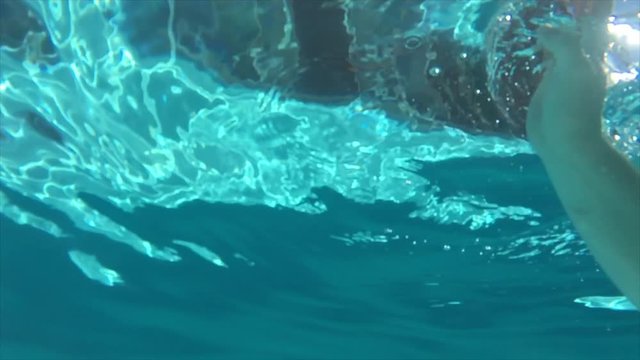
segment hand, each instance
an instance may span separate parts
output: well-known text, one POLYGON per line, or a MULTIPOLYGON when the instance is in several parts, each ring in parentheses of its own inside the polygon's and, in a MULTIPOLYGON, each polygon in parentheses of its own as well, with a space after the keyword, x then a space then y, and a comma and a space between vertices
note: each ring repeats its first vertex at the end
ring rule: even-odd
POLYGON ((556 27, 542 26, 538 32, 538 43, 545 51, 546 70, 542 80, 529 105, 526 127, 528 139, 540 156, 555 156, 561 153, 578 150, 587 145, 597 137, 602 137, 602 114, 606 90, 606 80, 601 66, 602 56, 588 58, 584 53, 582 43, 585 39, 577 29, 568 27, 556 27))
POLYGON ((581 18, 590 16, 595 17, 607 17, 611 12, 613 8, 613 0, 560 0, 561 3, 568 7, 573 9, 574 16, 577 18, 581 18))

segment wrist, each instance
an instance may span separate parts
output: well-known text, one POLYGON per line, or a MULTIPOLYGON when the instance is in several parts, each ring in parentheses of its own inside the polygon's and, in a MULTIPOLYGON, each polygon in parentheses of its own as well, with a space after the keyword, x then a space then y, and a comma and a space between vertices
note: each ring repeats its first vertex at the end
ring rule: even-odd
POLYGON ((600 157, 601 154, 610 150, 611 146, 603 134, 599 130, 598 133, 593 133, 588 135, 582 134, 579 136, 557 136, 546 139, 546 141, 532 143, 533 148, 541 158, 545 164, 550 163, 560 163, 564 164, 569 163, 577 165, 576 162, 592 161, 600 157))

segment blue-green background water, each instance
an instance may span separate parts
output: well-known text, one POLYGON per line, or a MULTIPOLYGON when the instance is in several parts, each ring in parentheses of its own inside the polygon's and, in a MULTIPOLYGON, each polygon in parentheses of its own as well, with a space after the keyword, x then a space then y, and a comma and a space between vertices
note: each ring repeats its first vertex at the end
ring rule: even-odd
MULTIPOLYGON (((421 100, 430 107, 470 99, 457 118, 422 118, 428 123, 473 119, 479 100, 495 101, 486 88, 509 94, 515 81, 484 83, 484 65, 475 68, 480 73, 457 72, 438 62, 463 56, 452 51, 454 27, 465 35, 455 41, 467 43, 463 58, 479 62, 495 50, 483 49, 483 30, 497 13, 512 11, 507 1, 411 1, 414 17, 401 3, 369 14, 392 20, 370 38, 350 39, 344 31, 367 29, 369 18, 351 14, 346 28, 324 36, 320 53, 330 65, 314 64, 312 75, 293 87, 299 98, 288 98, 287 88, 244 82, 258 74, 241 67, 223 75, 235 52, 268 48, 270 40, 294 50, 297 45, 279 29, 291 25, 281 1, 262 2, 267 18, 252 17, 253 1, 238 9, 215 1, 138 1, 69 2, 0 0, 0 233, 0 359, 487 359, 640 359, 640 313, 588 307, 573 300, 586 297, 620 295, 593 260, 567 218, 540 163, 526 143, 511 136, 481 136, 450 129, 409 129, 406 120, 392 118, 357 93, 354 72, 343 60, 355 48, 373 45, 402 59, 396 65, 416 65, 385 31, 399 25, 412 36, 442 31, 433 41, 451 41, 430 56, 429 82, 436 84, 421 100), (74 263, 68 254, 73 250, 96 256, 104 267, 120 273, 124 283, 108 286, 84 273, 90 264, 74 263), (211 248, 227 266, 217 266, 175 243, 176 239, 211 248), (454 79, 469 81, 482 96, 455 93, 454 79), (209 30, 212 18, 221 24, 210 43, 198 31, 209 30), (330 39, 344 36, 337 61, 330 39), (456 95, 439 105, 436 90, 456 95), (41 31, 51 42, 43 44, 28 31, 41 31), (248 26, 248 37, 226 15, 248 26), (175 59, 175 33, 184 47, 175 59), (262 44, 250 38, 259 27, 262 44), (349 91, 338 95, 329 84, 349 91), (346 72, 352 77, 348 85, 341 81, 346 72), (315 87, 319 94, 303 93, 315 87)), ((623 80, 610 89, 605 117, 612 140, 627 156, 638 159, 638 63, 620 35, 609 54, 623 80)), ((638 25, 633 2, 618 0, 621 17, 611 23, 615 31, 629 31, 628 24, 638 25)), ((255 70, 266 76, 288 55, 255 51, 255 70)), ((314 26, 304 27, 303 15, 294 22, 305 36, 314 37, 314 26)), ((509 53, 513 37, 497 38, 500 50, 509 53)), ((313 58, 316 43, 304 40, 306 56, 313 58)), ((514 9, 535 8, 538 1, 519 1, 514 9)), ((383 55, 373 65, 387 63, 383 55)))
MULTIPOLYGON (((0 217, 0 354, 2 359, 202 359, 220 358, 291 359, 298 358, 377 359, 637 359, 640 355, 640 315, 636 312, 589 309, 573 302, 574 297, 618 294, 588 255, 540 255, 516 260, 480 252, 488 244, 496 248, 507 245, 509 235, 523 230, 515 226, 501 226, 474 232, 457 225, 443 226, 406 218, 412 206, 389 203, 357 204, 325 189, 318 192, 330 210, 318 216, 259 206, 215 205, 195 201, 173 210, 145 206, 129 215, 90 195, 84 199, 96 208, 146 238, 163 245, 176 237, 214 248, 230 267, 215 267, 193 255, 176 264, 145 259, 118 244, 75 229, 64 216, 8 190, 14 203, 59 222, 73 237, 63 241, 0 217), (100 259, 126 275, 126 285, 112 288, 87 280, 67 258, 69 243, 85 252, 100 254, 100 259), (403 236, 387 243, 346 244, 329 236, 364 229, 376 232, 388 229, 403 236), (230 255, 239 249, 254 265, 230 255), (413 244, 412 239, 425 239, 429 242, 413 244)), ((504 160, 461 160, 429 166, 428 172, 442 183, 443 191, 480 190, 491 200, 508 199, 543 212, 542 226, 554 225, 566 218, 535 156, 521 156, 504 160)))

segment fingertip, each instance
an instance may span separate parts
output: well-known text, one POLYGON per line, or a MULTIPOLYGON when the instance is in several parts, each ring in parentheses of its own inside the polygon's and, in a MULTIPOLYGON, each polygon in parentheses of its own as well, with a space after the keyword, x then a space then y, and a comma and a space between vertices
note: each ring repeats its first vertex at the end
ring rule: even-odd
POLYGON ((571 28, 547 25, 541 25, 537 31, 537 46, 538 46, 553 53, 562 52, 577 45, 579 46, 580 40, 580 36, 578 32, 571 28))
POLYGON ((543 25, 538 28, 537 34, 540 41, 547 42, 563 35, 564 30, 558 27, 556 27, 549 25, 543 25))
POLYGON ((543 25, 538 28, 537 32, 537 36, 538 42, 541 46, 546 48, 547 47, 549 43, 557 34, 557 30, 552 27, 548 25, 543 25))
POLYGON ((544 24, 540 26, 539 26, 537 31, 539 35, 546 35, 554 32, 554 27, 548 24, 544 24))

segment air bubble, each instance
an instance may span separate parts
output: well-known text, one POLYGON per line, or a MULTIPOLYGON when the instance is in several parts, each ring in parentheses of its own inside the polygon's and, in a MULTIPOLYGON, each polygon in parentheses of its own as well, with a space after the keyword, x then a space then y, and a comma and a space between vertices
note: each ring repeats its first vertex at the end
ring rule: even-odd
POLYGON ((414 50, 422 46, 422 39, 417 36, 413 35, 405 38, 404 43, 404 47, 409 50, 414 50))

